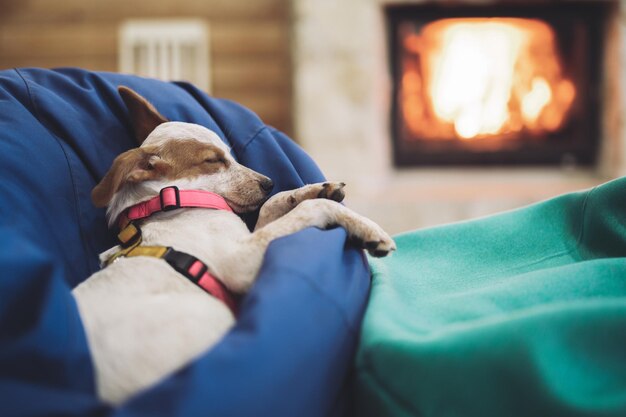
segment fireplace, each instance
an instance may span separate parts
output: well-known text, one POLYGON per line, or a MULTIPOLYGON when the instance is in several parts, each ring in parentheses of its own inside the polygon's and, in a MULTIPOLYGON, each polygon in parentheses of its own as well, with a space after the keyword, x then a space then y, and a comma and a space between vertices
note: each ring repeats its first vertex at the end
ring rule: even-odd
MULTIPOLYGON (((526 205, 564 193, 591 187, 615 177, 626 175, 626 99, 626 0, 601 0, 583 3, 579 0, 536 0, 509 2, 498 0, 345 0, 333 2, 311 2, 307 0, 294 0, 294 104, 295 137, 320 166, 328 178, 340 179, 348 184, 347 204, 393 233, 486 215, 526 205), (398 46, 392 41, 402 19, 409 19, 409 33, 419 34, 422 27, 445 18, 482 18, 486 17, 538 20, 548 25, 554 33, 553 47, 558 53, 558 76, 539 74, 549 82, 571 81, 576 90, 559 129, 534 135, 533 126, 498 138, 484 136, 471 139, 400 136, 397 114, 398 82, 396 69, 402 61, 391 59, 398 46), (403 153, 413 152, 419 138, 423 146, 411 162, 403 153), (399 139, 404 139, 406 148, 393 148, 399 139), (576 106, 591 106, 584 113, 576 106), (456 149, 446 146, 455 139, 456 149), (577 127, 578 118, 586 121, 577 127), (581 15, 589 22, 580 22, 581 15)), ((539 79, 530 100, 545 101, 542 84, 539 79)))
POLYGON ((564 8, 556 2, 522 4, 501 2, 482 5, 417 4, 388 6, 386 10, 389 35, 392 79, 391 120, 394 164, 399 167, 437 165, 594 165, 598 153, 601 104, 599 94, 602 70, 604 29, 608 11, 607 2, 578 2, 564 8))

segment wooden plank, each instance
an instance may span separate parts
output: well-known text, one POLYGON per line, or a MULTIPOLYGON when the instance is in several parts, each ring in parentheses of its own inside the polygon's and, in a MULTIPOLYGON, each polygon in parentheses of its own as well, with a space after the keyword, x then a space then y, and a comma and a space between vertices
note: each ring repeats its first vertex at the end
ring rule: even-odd
POLYGON ((187 0, 165 1, 143 0, 65 0, 61 1, 39 0, 4 0, 0 20, 4 21, 38 23, 78 22, 85 21, 117 21, 124 18, 140 18, 157 17, 166 18, 194 16, 199 18, 222 19, 229 19, 233 18, 254 21, 279 18, 288 19, 291 13, 289 0, 256 0, 252 1, 230 0, 187 0))
POLYGON ((218 96, 229 96, 234 95, 238 96, 247 95, 273 95, 282 97, 285 99, 289 99, 291 95, 292 90, 290 85, 286 84, 276 86, 256 85, 252 85, 248 87, 242 86, 235 86, 230 88, 226 88, 223 86, 215 83, 212 87, 212 93, 218 96))
POLYGON ((256 94, 249 92, 232 92, 225 94, 212 94, 213 97, 228 99, 250 109, 261 116, 274 119, 285 119, 285 115, 289 114, 288 110, 291 106, 290 97, 278 94, 256 94))
POLYGON ((249 55, 277 55, 284 56, 289 54, 290 48, 289 29, 287 23, 278 20, 266 21, 262 21, 251 23, 239 20, 227 21, 208 21, 211 41, 211 52, 215 58, 244 54, 249 55))
POLYGON ((49 58, 79 56, 92 56, 117 58, 117 25, 111 24, 101 24, 37 25, 3 24, 0 28, 0 51, 4 56, 21 57, 39 56, 44 59, 49 58))
POLYGON ((48 68, 71 67, 78 67, 95 71, 106 71, 113 72, 117 71, 117 66, 116 62, 108 58, 94 57, 65 57, 43 58, 34 56, 28 57, 14 57, 0 56, 0 69, 31 67, 48 68))
MULTIPOLYGON (((117 55, 119 25, 115 23, 71 24, 58 25, 54 24, 22 24, 11 23, 0 25, 0 50, 6 54, 18 56, 36 53, 48 56, 67 55, 69 51, 80 53, 87 52, 92 55, 117 55)), ((281 28, 278 24, 248 24, 237 22, 230 24, 224 22, 210 26, 211 55, 216 59, 224 57, 231 57, 245 54, 249 57, 288 57, 289 45, 285 28, 281 28)))
POLYGON ((278 120, 282 122, 290 119, 291 115, 289 111, 290 107, 290 102, 288 97, 272 95, 264 95, 260 94, 256 95, 249 94, 238 94, 233 93, 219 97, 229 99, 243 106, 248 108, 260 116, 265 121, 270 120, 274 121, 278 120))
POLYGON ((218 89, 222 89, 231 90, 236 89, 243 90, 256 87, 266 89, 276 89, 287 90, 291 83, 291 72, 290 63, 279 59, 251 59, 244 57, 239 57, 231 59, 221 59, 215 58, 212 63, 213 85, 218 89))
POLYGON ((227 98, 236 102, 250 109, 264 118, 279 119, 283 118, 285 114, 289 114, 290 103, 289 100, 284 97, 275 95, 262 95, 240 94, 230 94, 227 96, 222 96, 223 98, 227 98))

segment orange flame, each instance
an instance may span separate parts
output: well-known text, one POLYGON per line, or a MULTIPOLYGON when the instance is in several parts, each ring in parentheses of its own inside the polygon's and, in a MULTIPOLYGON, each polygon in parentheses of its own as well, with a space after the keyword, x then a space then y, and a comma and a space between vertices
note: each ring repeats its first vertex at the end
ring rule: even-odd
POLYGON ((556 48, 554 32, 548 24, 540 20, 507 18, 464 18, 439 20, 425 26, 418 35, 412 34, 404 38, 405 49, 412 53, 404 62, 401 101, 406 124, 415 136, 427 139, 456 137, 467 139, 512 135, 525 131, 533 134, 556 131, 562 126, 576 95, 574 84, 563 77, 556 48))

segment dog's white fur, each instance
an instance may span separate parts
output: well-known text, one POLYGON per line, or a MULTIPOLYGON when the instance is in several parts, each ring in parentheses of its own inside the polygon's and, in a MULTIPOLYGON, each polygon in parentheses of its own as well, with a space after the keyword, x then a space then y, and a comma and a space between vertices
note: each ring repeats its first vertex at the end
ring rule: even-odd
MULTIPOLYGON (((107 403, 120 403, 133 394, 150 386, 212 347, 234 324, 234 317, 225 305, 176 272, 162 260, 145 257, 123 258, 93 275, 74 290, 95 365, 98 394, 107 403)), ((197 257, 207 264, 213 274, 235 293, 244 293, 252 284, 261 265, 266 247, 272 240, 310 226, 325 227, 336 225, 344 226, 351 236, 367 245, 370 252, 381 256, 395 249, 394 241, 373 222, 351 211, 335 201, 316 198, 325 189, 341 190, 343 184, 328 183, 308 185, 297 190, 279 193, 263 204, 255 231, 251 233, 239 216, 231 212, 205 209, 183 209, 156 214, 142 222, 143 244, 169 246, 197 257)), ((142 144, 141 148, 169 145, 173 143, 194 140, 222 150, 229 164, 208 175, 201 175, 189 178, 157 179, 124 184, 109 201, 107 213, 111 225, 127 207, 156 196, 162 187, 174 185, 180 188, 211 191, 223 195, 236 212, 252 211, 264 202, 266 191, 258 187, 265 177, 237 163, 230 155, 228 148, 215 133, 201 126, 179 122, 166 122, 157 126, 142 144)), ((151 165, 160 157, 156 155, 150 158, 151 165)))

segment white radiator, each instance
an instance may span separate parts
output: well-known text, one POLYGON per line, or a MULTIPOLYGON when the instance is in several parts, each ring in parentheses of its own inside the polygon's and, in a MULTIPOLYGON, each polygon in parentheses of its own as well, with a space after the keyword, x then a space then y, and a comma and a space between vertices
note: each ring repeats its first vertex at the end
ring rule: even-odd
POLYGON ((195 19, 166 19, 162 20, 130 20, 125 22, 120 26, 119 39, 119 71, 168 81, 173 80, 189 81, 206 92, 210 92, 211 82, 209 54, 209 33, 208 24, 201 20, 195 19))

